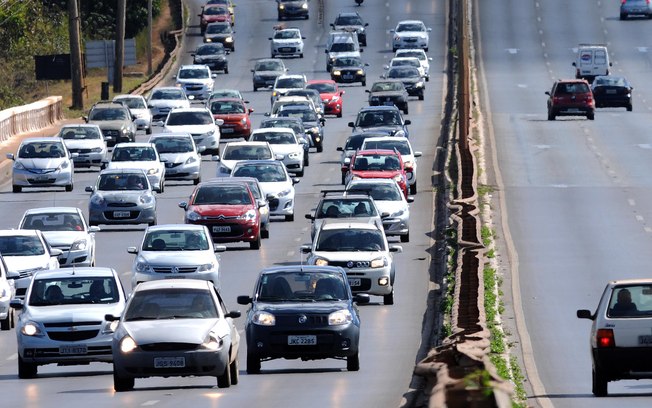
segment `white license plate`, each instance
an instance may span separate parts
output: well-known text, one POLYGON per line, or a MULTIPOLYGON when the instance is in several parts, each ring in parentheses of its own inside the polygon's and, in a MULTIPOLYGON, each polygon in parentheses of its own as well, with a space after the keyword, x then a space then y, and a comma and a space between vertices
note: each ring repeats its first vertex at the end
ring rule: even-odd
POLYGON ((130 217, 130 212, 128 211, 114 211, 113 214, 114 218, 126 218, 130 217))
POLYGON ((185 368, 185 357, 155 357, 154 360, 154 368, 185 368))
POLYGON ((87 345, 85 344, 81 344, 77 345, 63 345, 59 346, 59 354, 64 355, 72 355, 87 354, 88 352, 87 345))
POLYGON ((357 287, 361 286, 361 279, 359 278, 350 278, 348 279, 350 287, 357 287))
POLYGON ((640 335, 638 338, 639 345, 644 346, 652 346, 652 335, 640 335))
POLYGON ((212 229, 213 232, 231 232, 231 227, 229 226, 213 226, 212 229))
POLYGON ((232 128, 223 128, 222 130, 221 128, 221 133, 225 134, 228 133, 233 133, 234 131, 234 129, 232 128))
POLYGON ((295 345, 299 346, 306 345, 316 345, 317 343, 317 339, 315 335, 291 335, 289 336, 288 337, 288 345, 292 346, 295 345))

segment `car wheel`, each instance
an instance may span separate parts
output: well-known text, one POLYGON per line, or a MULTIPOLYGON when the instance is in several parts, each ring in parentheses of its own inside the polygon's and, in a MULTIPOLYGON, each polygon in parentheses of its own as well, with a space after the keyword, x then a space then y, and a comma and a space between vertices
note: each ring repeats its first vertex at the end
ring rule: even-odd
POLYGON ((256 354, 249 352, 247 354, 247 365, 246 369, 248 374, 259 374, 261 369, 261 363, 260 359, 256 354))
POLYGON ((306 150, 304 153, 304 159, 303 161, 304 167, 309 166, 309 154, 306 150))
POLYGON ((229 69, 227 65, 224 70, 225 75, 226 74, 229 74, 229 69))
POLYGON ((11 320, 12 315, 12 311, 11 308, 8 312, 7 317, 1 321, 0 322, 0 330, 5 331, 9 330, 11 329, 12 319, 11 320))
POLYGON ((258 89, 256 85, 253 85, 253 90, 255 93, 258 89))
POLYGON ((363 87, 366 86, 366 80, 362 80, 361 83, 361 84, 363 87))
POLYGON ((68 192, 72 192, 74 187, 73 183, 71 182, 70 184, 65 186, 65 191, 68 192))
POLYGON ((291 222, 294 221, 294 214, 289 214, 291 215, 285 215, 285 221, 291 222))
POLYGON ((119 392, 128 391, 133 389, 135 384, 135 378, 127 378, 121 377, 114 371, 113 375, 114 381, 114 391, 119 392))
POLYGON ((201 181, 201 176, 199 176, 199 177, 193 180, 193 185, 198 185, 201 181))
POLYGON ((229 369, 230 367, 231 384, 233 385, 237 385, 239 381, 239 360, 238 355, 236 355, 234 361, 230 364, 229 369))
POLYGON ((406 102, 405 107, 403 110, 403 113, 407 115, 409 111, 409 109, 407 104, 406 102))
POLYGON ((28 363, 23 360, 22 357, 18 356, 18 377, 22 379, 27 379, 35 377, 37 374, 37 365, 32 363, 28 363))
POLYGON ((394 303, 394 290, 392 289, 391 293, 383 296, 383 301, 384 305, 393 305, 394 303))
POLYGON ((316 148, 317 152, 323 152, 323 146, 321 143, 317 145, 316 148))
POLYGON ((336 114, 337 118, 342 118, 343 114, 343 113, 340 109, 340 111, 337 115, 336 114))
POLYGON ((13 193, 20 193, 22 191, 22 187, 20 186, 13 185, 12 188, 13 193))
POLYGON ((410 237, 409 232, 408 233, 404 235, 400 235, 400 242, 406 243, 409 242, 410 237))
POLYGON ((304 169, 302 169, 302 170, 296 173, 298 177, 303 177, 304 175, 304 169))
POLYGON ((429 76, 425 77, 425 81, 428 82, 429 82, 429 77, 427 77, 429 76))
POLYGON ((157 221, 155 217, 154 220, 147 224, 150 226, 154 226, 157 225, 157 221))
POLYGON ((392 50, 393 53, 395 53, 397 49, 396 47, 393 47, 392 50))
POLYGON ((416 195, 417 193, 417 182, 415 179, 415 182, 411 185, 409 190, 411 195, 416 195))
POLYGON ((217 382, 218 388, 229 388, 231 384, 231 370, 230 365, 227 365, 224 370, 224 373, 218 376, 217 377, 217 382))
POLYGON ((165 188, 164 184, 164 180, 161 180, 159 186, 159 193, 161 194, 163 193, 165 188))
POLYGON ((556 116, 552 110, 549 110, 548 113, 548 118, 546 118, 550 121, 554 121, 556 117, 556 116))
POLYGON ((256 250, 260 249, 261 243, 261 234, 259 233, 255 240, 251 242, 250 243, 250 249, 254 249, 256 250))
POLYGON ((625 20, 627 17, 627 15, 622 13, 620 15, 620 20, 625 20))
POLYGON ((608 395, 608 381, 600 369, 594 368, 592 371, 592 393, 597 397, 604 397, 608 395))
POLYGON ((418 99, 421 101, 424 100, 424 94, 423 92, 418 95, 418 99))
POLYGON ((359 355, 357 352, 355 355, 347 357, 347 371, 359 371, 360 367, 359 360, 359 355))
POLYGON ((341 180, 341 184, 344 185, 346 184, 346 174, 342 173, 341 180))
POLYGON ((266 228, 268 229, 263 229, 261 232, 261 238, 266 239, 270 238, 269 237, 269 227, 266 228))
POLYGON ((633 110, 633 106, 634 105, 630 104, 626 107, 627 111, 631 112, 633 110))
POLYGON ((302 53, 300 53, 299 56, 299 58, 304 58, 304 54, 302 53))
POLYGON ((427 48, 426 46, 424 49, 425 52, 428 52, 429 50, 428 46, 427 48))
POLYGON ((590 120, 594 120, 594 112, 589 112, 591 113, 587 113, 587 119, 590 120))
POLYGON ((150 126, 146 128, 146 135, 150 135, 152 134, 152 130, 151 125, 150 126))

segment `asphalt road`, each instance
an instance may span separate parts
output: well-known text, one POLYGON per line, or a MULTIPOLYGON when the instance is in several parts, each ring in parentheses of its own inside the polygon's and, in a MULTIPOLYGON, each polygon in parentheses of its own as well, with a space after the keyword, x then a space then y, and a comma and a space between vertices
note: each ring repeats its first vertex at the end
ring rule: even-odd
POLYGON ((589 351, 590 322, 575 318, 576 309, 595 309, 606 282, 613 279, 649 277, 652 236, 652 159, 652 140, 649 130, 651 104, 649 36, 651 22, 644 20, 618 21, 619 2, 574 2, 551 0, 542 2, 500 1, 475 1, 478 48, 482 101, 488 121, 485 131, 490 140, 488 160, 492 167, 488 182, 496 187, 493 204, 503 251, 501 265, 508 285, 513 282, 513 303, 520 339, 513 337, 524 352, 529 384, 533 389, 529 403, 545 406, 567 407, 650 406, 651 381, 622 381, 609 384, 610 398, 596 399, 591 395, 591 361, 589 351), (607 43, 613 64, 612 74, 626 76, 634 86, 634 112, 619 108, 598 109, 594 121, 570 117, 551 122, 546 120, 546 94, 556 78, 574 78, 574 49, 580 43, 607 43))
MULTIPOLYGON (((134 392, 114 394, 110 365, 98 363, 87 366, 58 367, 53 365, 39 367, 39 377, 30 381, 17 379, 17 359, 14 332, 0 332, 0 387, 3 391, 2 407, 86 407, 92 403, 94 407, 137 406, 176 407, 182 405, 233 407, 397 407, 408 389, 421 337, 421 327, 428 289, 433 205, 431 182, 433 160, 439 133, 445 50, 446 9, 443 1, 421 1, 370 3, 357 8, 353 1, 326 1, 322 17, 319 12, 318 0, 310 2, 311 19, 286 22, 288 26, 300 26, 306 39, 305 58, 285 60, 291 72, 303 72, 310 78, 326 78, 324 46, 330 23, 341 10, 358 10, 369 23, 368 43, 362 57, 369 63, 368 85, 383 72, 382 66, 392 57, 389 31, 400 19, 421 18, 432 28, 429 54, 433 59, 425 101, 410 101, 411 139, 414 149, 423 152, 418 171, 419 193, 411 206, 412 220, 411 242, 403 244, 404 252, 396 255, 397 269, 395 306, 383 306, 380 297, 372 297, 372 304, 362 307, 361 371, 346 373, 344 361, 330 360, 303 362, 296 360, 279 360, 263 363, 261 375, 249 376, 242 368, 240 383, 228 389, 217 389, 213 378, 157 378, 137 380, 134 392)), ((305 175, 297 186, 295 222, 272 222, 270 239, 264 240, 260 251, 249 250, 247 244, 227 244, 229 250, 221 256, 222 289, 228 306, 237 310, 236 296, 250 294, 259 269, 269 266, 300 262, 299 244, 309 242, 309 222, 302 216, 315 206, 321 189, 340 187, 339 153, 335 148, 342 145, 350 131, 346 125, 366 102, 367 95, 361 86, 346 86, 344 118, 327 118, 324 149, 323 153, 313 153, 305 175)), ((230 75, 219 74, 216 87, 241 89, 255 111, 252 120, 256 126, 269 108, 269 91, 252 92, 250 69, 255 59, 269 56, 269 37, 276 22, 274 1, 239 0, 236 9, 236 52, 230 55, 230 75)), ((87 212, 88 195, 83 189, 97 178, 97 170, 75 172, 75 190, 69 193, 59 190, 26 190, 20 194, 13 194, 7 181, 0 186, 0 228, 14 228, 25 209, 46 206, 77 206, 87 212)), ((104 227, 97 235, 97 266, 109 266, 119 271, 124 287, 129 289, 132 255, 126 252, 126 247, 139 244, 145 227, 114 227, 104 227)), ((192 192, 192 183, 170 182, 159 198, 159 224, 182 222, 182 210, 176 206, 192 192)), ((190 53, 201 41, 198 27, 190 27, 186 33, 181 62, 191 63, 190 53)), ((205 181, 216 173, 216 165, 205 156, 201 175, 205 181)), ((190 23, 196 26, 199 2, 189 2, 190 23)), ((245 367, 245 347, 240 351, 240 366, 245 367)), ((137 141, 145 141, 147 136, 139 133, 137 141)), ((242 330, 242 317, 237 326, 242 330)))

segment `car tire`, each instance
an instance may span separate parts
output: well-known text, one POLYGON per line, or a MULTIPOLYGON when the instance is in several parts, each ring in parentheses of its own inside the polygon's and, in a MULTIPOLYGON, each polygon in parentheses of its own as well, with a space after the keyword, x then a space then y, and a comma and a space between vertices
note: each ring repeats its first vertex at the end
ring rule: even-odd
POLYGON ((304 158, 303 162, 304 166, 305 167, 309 166, 309 154, 306 150, 306 152, 304 152, 304 158))
POLYGON ((360 367, 359 360, 359 353, 355 353, 355 355, 347 357, 347 371, 359 371, 360 367))
POLYGON ((587 113, 587 119, 590 120, 594 120, 595 116, 594 117, 594 112, 589 112, 591 113, 587 113))
POLYGON ((626 20, 627 18, 627 14, 625 14, 621 13, 620 16, 620 20, 626 20))
POLYGON ((201 176, 193 180, 193 185, 198 185, 201 181, 201 176))
POLYGON ((12 188, 13 193, 18 193, 22 192, 22 188, 21 186, 13 185, 12 188))
POLYGON ((592 393, 597 397, 604 397, 608 395, 608 381, 602 372, 598 368, 593 368, 592 373, 592 393))
POLYGON ((68 192, 72 192, 74 187, 73 183, 71 182, 70 184, 65 186, 65 191, 68 192))
POLYGON ((226 74, 229 74, 229 69, 227 65, 224 70, 225 75, 226 74))
POLYGON ((383 296, 383 301, 384 305, 393 305, 394 303, 394 290, 392 289, 391 293, 383 296))
POLYGON ((239 381, 239 360, 238 355, 236 355, 233 362, 229 365, 231 380, 231 384, 233 385, 237 385, 239 381))
POLYGON ((343 114, 342 110, 340 110, 340 112, 335 116, 338 118, 342 118, 343 114))
POLYGON ((410 236, 409 231, 407 234, 401 235, 400 236, 400 242, 405 243, 409 242, 410 236))
POLYGON ((289 214, 291 215, 285 215, 285 221, 292 222, 294 221, 294 214, 289 214))
POLYGON ((261 369, 261 363, 260 359, 256 354, 249 352, 247 352, 247 365, 246 369, 248 374, 259 374, 261 369))
POLYGON ((554 121, 556 117, 556 116, 552 110, 550 110, 548 111, 548 115, 547 119, 550 121, 554 121))
POLYGON ((253 85, 253 91, 256 92, 257 92, 258 88, 256 85, 253 85))
POLYGON ((633 106, 634 105, 631 104, 627 105, 626 109, 629 113, 630 112, 633 110, 633 106))
POLYGON ((114 370, 113 374, 114 384, 114 391, 119 392, 128 391, 133 389, 135 384, 135 378, 128 378, 120 377, 114 370))
POLYGON ((269 237, 269 227, 266 228, 268 229, 263 229, 261 232, 261 238, 266 239, 270 238, 269 237))
POLYGON ((419 100, 422 101, 424 100, 424 94, 423 92, 419 94, 418 97, 419 100))
POLYGON ((28 363, 23 360, 22 357, 18 356, 18 377, 21 379, 27 379, 36 377, 37 373, 37 364, 32 363, 28 363))
POLYGON ((403 113, 407 115, 409 110, 408 106, 406 103, 404 110, 403 108, 403 113))
POLYGON ((154 226, 157 225, 157 220, 155 217, 154 220, 147 224, 150 226, 154 226))
POLYGON ((250 243, 250 249, 258 250, 261 246, 261 233, 259 233, 255 240, 251 242, 250 243))
POLYGON ((300 53, 299 56, 299 58, 304 58, 304 54, 302 53, 300 53))
POLYGON ((342 173, 341 178, 341 183, 342 185, 346 185, 346 174, 342 173))
POLYGON ((8 311, 7 317, 1 321, 0 322, 0 330, 5 331, 7 331, 11 329, 12 325, 12 320, 13 308, 8 311))
POLYGON ((165 187, 165 182, 166 181, 162 180, 160 182, 159 188, 159 192, 160 194, 164 193, 165 187))
POLYGON ((393 53, 395 53, 397 49, 396 47, 393 47, 392 50, 393 53))
POLYGON ((217 384, 218 388, 229 388, 231 385, 231 371, 230 364, 224 368, 224 373, 218 376, 217 377, 217 384))
POLYGON ((299 177, 303 177, 304 175, 305 170, 303 169, 295 174, 299 177))
POLYGON ((409 191, 411 195, 416 195, 417 193, 417 182, 415 179, 415 182, 409 187, 409 191))
POLYGON ((361 81, 361 86, 365 87, 366 85, 366 80, 362 80, 364 81, 361 81))
POLYGON ((317 145, 316 148, 317 152, 323 152, 323 146, 321 143, 317 145))
POLYGON ((150 126, 146 128, 145 133, 146 131, 146 135, 150 135, 152 134, 152 130, 151 125, 150 126))

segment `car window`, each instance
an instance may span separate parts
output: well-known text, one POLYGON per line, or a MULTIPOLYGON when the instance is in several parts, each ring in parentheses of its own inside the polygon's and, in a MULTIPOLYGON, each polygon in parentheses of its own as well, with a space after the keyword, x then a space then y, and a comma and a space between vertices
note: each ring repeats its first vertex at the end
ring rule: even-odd
POLYGON ((101 109, 92 109, 90 115, 90 120, 103 121, 114 121, 125 120, 129 119, 126 110, 124 109, 99 108, 101 109))
POLYGON ((199 189, 196 194, 193 201, 192 205, 248 205, 252 204, 251 196, 248 190, 244 186, 224 185, 217 186, 204 186, 199 189))
POLYGON ((77 213, 40 213, 36 214, 29 214, 24 217, 20 227, 22 229, 37 229, 41 231, 80 231, 84 230, 84 224, 79 214, 77 213))
POLYGON ((327 272, 277 272, 272 274, 265 274, 261 276, 257 289, 257 301, 264 302, 285 302, 292 301, 301 302, 307 300, 313 302, 344 300, 349 298, 348 292, 345 281, 341 275, 327 272))
POLYGON ((118 289, 117 283, 113 277, 73 277, 71 278, 49 279, 38 279, 34 280, 28 302, 29 306, 50 306, 64 304, 108 304, 117 303, 120 299, 120 293, 118 289))
POLYGON ((276 83, 276 88, 303 88, 304 86, 304 81, 300 78, 279 78, 276 83))
POLYGON ((149 100, 174 100, 185 99, 184 96, 183 91, 179 90, 154 90, 149 100))
POLYGON ((241 103, 233 101, 234 102, 228 101, 213 101, 210 105, 210 109, 211 113, 216 114, 244 114, 246 111, 244 105, 241 103))
POLYGON ((319 235, 315 248, 316 251, 326 251, 330 252, 347 251, 385 251, 384 241, 381 232, 377 230, 365 230, 349 228, 349 229, 322 230, 319 235))
POLYGON ((208 70, 204 69, 186 68, 180 70, 178 76, 179 79, 202 79, 209 78, 208 70))
POLYGON ((618 286, 613 289, 609 303, 609 307, 607 312, 607 316, 613 318, 625 318, 648 317, 652 316, 652 285, 630 285, 626 286, 618 286))
POLYGON ((225 53, 225 49, 223 45, 219 43, 215 43, 215 44, 204 45, 199 47, 196 51, 196 55, 206 55, 223 54, 225 53))
POLYGON ((35 235, 20 235, 16 236, 0 236, 0 253, 4 256, 27 256, 42 255, 46 253, 46 251, 42 241, 35 235))
POLYGON ((156 152, 154 148, 149 146, 143 147, 138 147, 125 146, 118 148, 114 149, 111 160, 116 162, 131 161, 156 161, 156 152))
POLYGON ((225 34, 230 33, 232 32, 230 23, 222 24, 218 24, 212 23, 207 26, 205 33, 210 34, 225 34))
POLYGON ((296 139, 293 134, 282 132, 257 132, 252 135, 252 141, 265 141, 271 144, 295 144, 297 143, 296 139))
POLYGON ((130 109, 145 109, 147 108, 144 102, 141 98, 120 98, 116 100, 124 104, 130 109))
POLYGON ((360 66, 361 64, 361 60, 360 58, 352 57, 338 57, 333 64, 335 66, 339 67, 356 66, 360 66))
POLYGON ((407 155, 411 154, 410 149, 406 141, 400 140, 384 140, 370 141, 368 140, 364 142, 363 141, 364 149, 379 149, 394 150, 398 151, 402 155, 407 155))
POLYGON ((60 133, 61 137, 65 140, 103 140, 102 136, 98 129, 94 127, 63 127, 60 133))
POLYGON ((368 190, 372 198, 377 201, 402 201, 402 194, 396 185, 395 186, 384 184, 370 184, 360 183, 351 186, 352 189, 357 189, 368 190))
POLYGON ((199 125, 209 125, 214 123, 212 116, 209 112, 205 111, 192 111, 174 112, 174 111, 169 113, 166 123, 167 126, 199 125))
POLYGON ((222 159, 227 160, 261 160, 270 159, 272 155, 270 150, 262 146, 232 145, 234 146, 227 146, 223 154, 222 159))
POLYGON ((399 66, 401 67, 393 67, 388 70, 387 78, 411 78, 419 76, 419 70, 413 67, 399 66))
POLYGON ((136 291, 125 312, 124 322, 143 320, 176 319, 217 318, 219 317, 215 301, 208 290, 204 290, 180 288, 169 289, 136 291))
POLYGON ((378 215, 374 207, 368 199, 324 199, 320 204, 315 214, 317 219, 328 218, 340 218, 363 217, 373 217, 378 215))
POLYGON ((287 180, 286 174, 278 165, 269 165, 266 164, 262 165, 248 165, 236 167, 232 174, 235 177, 255 177, 260 182, 282 182, 287 180))
POLYGON ((103 191, 135 190, 136 191, 148 189, 147 177, 143 174, 133 173, 120 173, 118 174, 104 174, 100 176, 98 184, 98 190, 103 191))
POLYGON ((158 137, 152 140, 159 154, 172 153, 184 153, 193 151, 193 144, 189 138, 163 137, 158 137))
POLYGON ((320 93, 333 93, 337 92, 337 89, 336 85, 329 83, 315 83, 307 85, 307 88, 316 90, 320 93))
POLYGON ((147 251, 186 251, 209 250, 209 244, 205 234, 200 231, 159 230, 155 230, 147 233, 143 241, 142 250, 147 251))
POLYGON ((25 143, 19 150, 18 155, 19 158, 61 158, 65 156, 65 152, 62 143, 42 142, 25 143))

